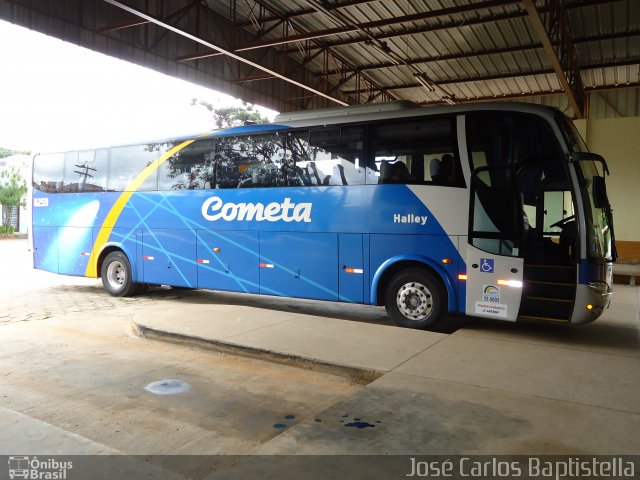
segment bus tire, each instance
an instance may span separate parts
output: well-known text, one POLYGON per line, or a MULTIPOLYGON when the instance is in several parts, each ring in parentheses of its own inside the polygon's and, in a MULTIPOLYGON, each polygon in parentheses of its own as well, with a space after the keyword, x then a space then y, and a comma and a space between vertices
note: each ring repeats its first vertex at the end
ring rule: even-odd
POLYGON ((135 295, 138 285, 132 282, 132 273, 130 263, 126 255, 120 251, 115 251, 108 254, 104 260, 101 267, 101 276, 103 285, 106 291, 113 296, 121 297, 135 295))
POLYGON ((434 328, 441 320, 446 310, 446 296, 441 282, 425 269, 415 267, 401 271, 394 275, 388 283, 385 294, 385 307, 389 317, 397 326, 419 329, 427 329, 434 328))

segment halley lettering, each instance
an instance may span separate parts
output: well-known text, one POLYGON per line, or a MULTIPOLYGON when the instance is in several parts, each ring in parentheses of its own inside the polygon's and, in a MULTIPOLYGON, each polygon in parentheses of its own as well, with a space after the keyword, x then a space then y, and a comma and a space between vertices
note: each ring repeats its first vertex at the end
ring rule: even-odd
POLYGON ((224 203, 222 199, 216 196, 206 199, 202 206, 202 214, 205 219, 209 221, 216 221, 221 219, 227 221, 264 221, 275 222, 281 220, 285 222, 311 222, 311 217, 312 203, 302 203, 296 204, 292 202, 290 198, 285 198, 282 203, 272 202, 266 205, 259 203, 224 203))
POLYGON ((414 224, 425 225, 427 221, 427 216, 423 216, 412 214, 408 214, 404 215, 400 214, 394 214, 393 219, 393 223, 407 223, 414 224))

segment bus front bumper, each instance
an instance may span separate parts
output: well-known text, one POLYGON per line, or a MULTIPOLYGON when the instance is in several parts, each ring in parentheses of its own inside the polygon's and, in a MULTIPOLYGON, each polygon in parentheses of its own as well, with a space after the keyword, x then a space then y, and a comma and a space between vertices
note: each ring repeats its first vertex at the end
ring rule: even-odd
POLYGON ((577 285, 576 294, 576 301, 571 319, 571 323, 576 324, 581 324, 588 323, 600 317, 604 310, 609 307, 613 293, 610 284, 604 281, 593 281, 586 284, 581 284, 577 285))

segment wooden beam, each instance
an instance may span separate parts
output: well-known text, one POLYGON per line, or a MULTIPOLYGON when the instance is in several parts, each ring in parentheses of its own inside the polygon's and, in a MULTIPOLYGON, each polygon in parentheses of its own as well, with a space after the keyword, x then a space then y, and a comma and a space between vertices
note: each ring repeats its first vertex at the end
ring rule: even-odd
POLYGON ((255 68, 305 90, 344 106, 348 105, 348 103, 302 83, 294 80, 282 74, 233 53, 219 46, 213 44, 166 23, 154 17, 115 0, 103 0, 110 4, 157 25, 211 49, 216 50, 226 56, 255 68))
MULTIPOLYGON (((514 100, 522 98, 537 97, 561 95, 565 93, 557 89, 545 91, 528 92, 517 94, 500 94, 491 96, 479 97, 457 97, 456 99, 458 103, 475 103, 498 102, 504 100, 514 100)), ((640 88, 640 82, 631 82, 619 85, 606 85, 589 87, 585 87, 585 92, 599 92, 635 88, 640 88)), ((435 99, 434 101, 427 101, 417 102, 421 105, 439 105, 444 102, 435 99)))
MULTIPOLYGON (((551 64, 560 83, 577 118, 583 118, 583 107, 576 97, 576 93, 574 90, 575 85, 571 85, 565 73, 566 65, 564 68, 554 48, 553 43, 545 27, 545 25, 535 5, 533 0, 522 0, 523 5, 527 11, 531 26, 539 38, 541 42, 546 55, 551 64)), ((573 45, 568 45, 567 48, 573 48, 573 45)), ((578 77, 580 72, 577 72, 578 77)))

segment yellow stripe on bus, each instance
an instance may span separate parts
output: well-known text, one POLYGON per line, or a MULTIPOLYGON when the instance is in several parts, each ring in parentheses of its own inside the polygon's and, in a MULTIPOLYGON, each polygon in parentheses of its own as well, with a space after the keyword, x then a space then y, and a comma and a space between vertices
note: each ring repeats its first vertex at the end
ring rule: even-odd
POLYGON ((99 231, 91 252, 85 273, 85 277, 98 278, 97 265, 97 260, 101 251, 107 242, 116 223, 122 211, 132 195, 149 176, 156 171, 159 166, 172 156, 195 141, 196 140, 188 140, 176 146, 161 156, 149 165, 127 186, 126 191, 122 192, 107 215, 99 231))

